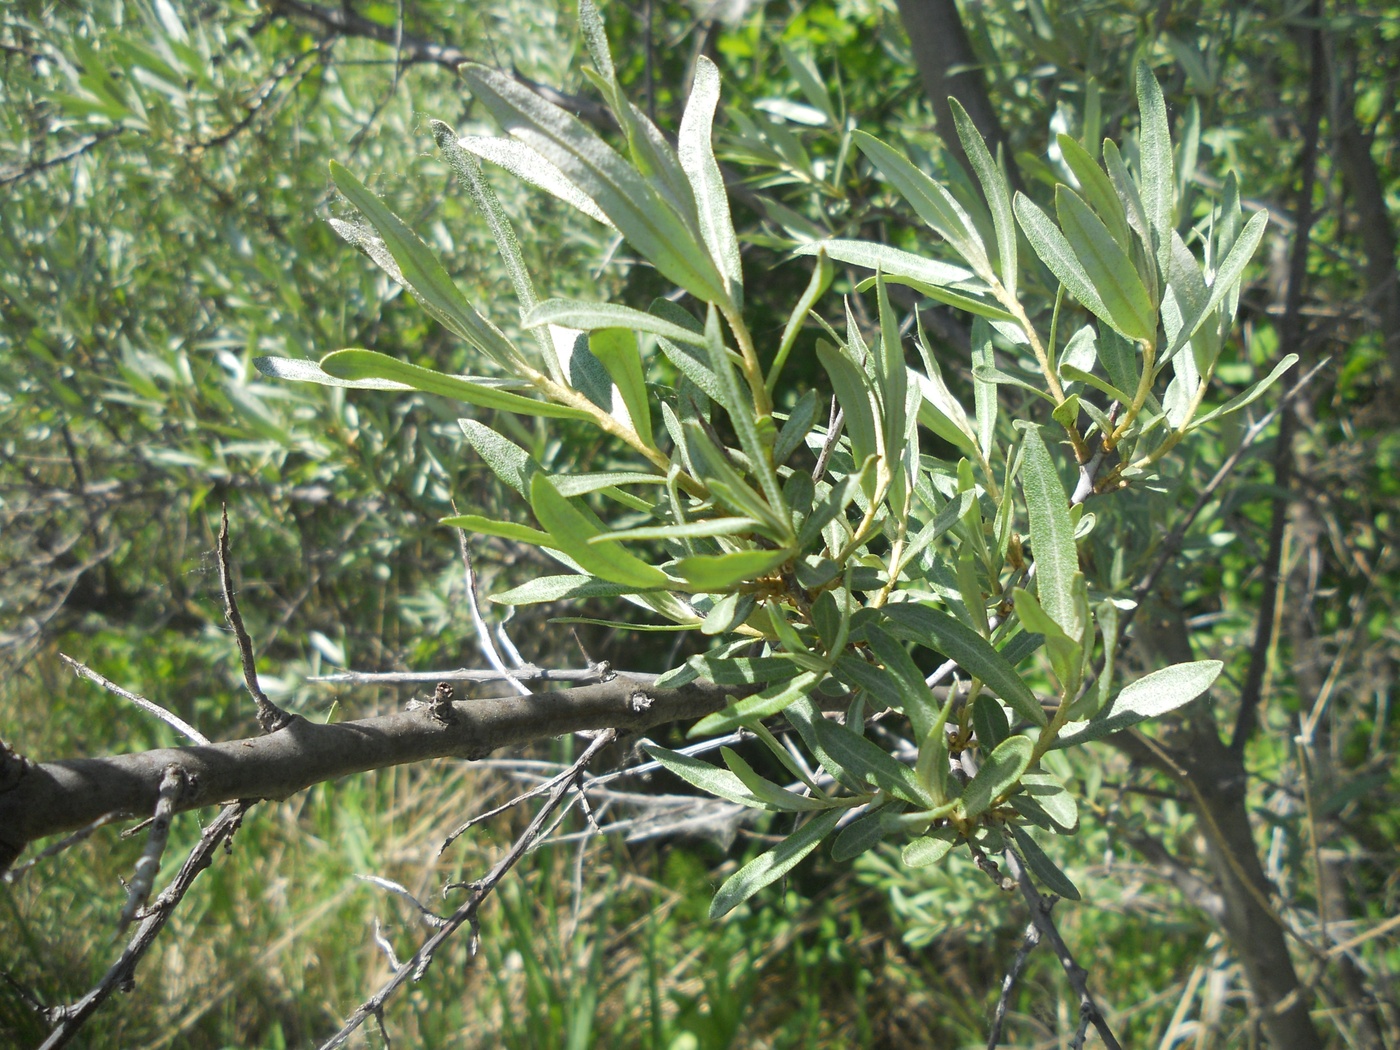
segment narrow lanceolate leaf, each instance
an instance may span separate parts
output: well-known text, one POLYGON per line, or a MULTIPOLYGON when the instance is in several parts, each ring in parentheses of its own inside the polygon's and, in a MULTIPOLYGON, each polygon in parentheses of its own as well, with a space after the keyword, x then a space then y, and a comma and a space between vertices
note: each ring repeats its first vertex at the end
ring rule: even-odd
POLYGON ((1076 642, 1082 641, 1085 625, 1080 619, 1074 597, 1074 576, 1079 570, 1073 527, 1070 521, 1068 500, 1058 473, 1036 425, 1030 423, 1024 429, 1021 476, 1027 507, 1031 540, 1036 566, 1037 591, 1041 607, 1076 642))
POLYGON ((929 259, 887 245, 848 239, 829 239, 800 245, 792 251, 798 255, 814 255, 824 251, 829 258, 872 270, 883 270, 887 278, 904 278, 933 286, 953 285, 972 280, 975 275, 968 269, 929 259))
POLYGON ((1073 249, 1085 273, 1093 284, 1108 314, 1104 319, 1128 337, 1150 342, 1155 334, 1157 317, 1154 306, 1130 259, 1103 224, 1069 187, 1059 186, 1056 192, 1057 215, 1066 238, 1073 249))
POLYGON ((904 846, 901 855, 902 862, 908 867, 926 867, 938 862, 951 850, 955 842, 955 834, 950 830, 946 830, 939 836, 924 836, 912 840, 904 846))
POLYGON ((680 559, 675 566, 675 573, 701 592, 718 593, 744 582, 756 579, 771 572, 792 557, 792 552, 785 550, 747 550, 717 555, 698 555, 680 559))
POLYGON ((750 518, 738 517, 722 517, 672 525, 644 526, 600 534, 592 539, 592 543, 640 540, 679 540, 740 534, 752 531, 760 527, 760 523, 750 518))
POLYGON ((1230 295, 1236 291, 1245 267, 1256 251, 1268 222, 1268 212, 1260 211, 1252 216, 1218 268, 1210 285, 1210 297, 1195 324, 1187 326, 1189 330, 1185 336, 1188 340, 1230 295))
POLYGON ((989 151, 985 142, 961 104, 954 98, 949 98, 959 138, 980 183, 992 216, 997 241, 1002 284, 1011 295, 1015 296, 1017 283, 1017 239, 1010 194, 1004 175, 989 151))
POLYGON ((734 773, 701 760, 651 743, 644 743, 640 746, 654 760, 669 771, 702 791, 747 807, 765 809, 765 803, 754 795, 734 773))
POLYGON ((789 680, 775 683, 759 693, 736 701, 722 710, 704 718, 691 729, 688 735, 692 737, 712 736, 732 730, 750 720, 765 718, 783 711, 804 698, 823 676, 813 672, 805 672, 789 680))
POLYGON ((488 427, 472 419, 459 419, 458 423, 469 443, 496 476, 522 496, 528 498, 528 486, 530 477, 541 470, 540 466, 525 450, 488 427))
POLYGON ((1080 183, 1080 191, 1124 251, 1130 250, 1131 236, 1123 203, 1118 197, 1112 182, 1088 151, 1071 137, 1062 134, 1057 137, 1065 160, 1080 183))
POLYGON ((1172 216, 1175 190, 1174 160, 1165 102, 1158 82, 1145 62, 1139 62, 1136 71, 1137 90, 1140 112, 1139 148, 1141 171, 1141 193, 1148 220, 1153 232, 1159 263, 1165 259, 1163 249, 1167 247, 1173 224, 1172 216))
MULTIPOLYGON (((990 460, 995 442, 995 433, 999 402, 995 383, 977 380, 974 373, 974 392, 975 414, 978 445, 984 457, 990 460)), ((981 319, 973 321, 971 333, 973 367, 995 368, 995 361, 991 326, 981 319)))
POLYGON ((1088 722, 1069 723, 1060 734, 1056 746, 1063 747, 1101 738, 1176 709, 1194 700, 1211 686, 1223 668, 1222 661, 1206 660, 1172 665, 1149 674, 1125 687, 1106 710, 1088 722))
POLYGON ((896 151, 872 136, 856 130, 854 139, 859 148, 910 204, 923 221, 947 240, 981 278, 989 283, 995 278, 984 247, 970 218, 960 204, 941 186, 896 151))
POLYGON ((1035 876, 1051 891, 1061 897, 1072 900, 1079 900, 1081 895, 1073 883, 1030 836, 1019 828, 1013 826, 1012 831, 1028 867, 1035 876))
POLYGON ((713 262, 728 285, 731 304, 742 305, 742 274, 739 248, 731 217, 724 181, 713 151, 711 140, 713 121, 720 94, 720 78, 718 69, 710 59, 702 55, 697 59, 691 93, 683 114, 678 135, 678 151, 680 163, 690 184, 694 196, 701 232, 713 262))
POLYGON ((877 358, 877 373, 884 412, 884 446, 893 459, 898 454, 893 451, 903 447, 907 421, 906 408, 908 381, 898 319, 890 303, 883 275, 877 271, 877 295, 878 313, 881 335, 877 358))
POLYGON ((544 100, 500 71, 469 63, 460 68, 473 93, 508 132, 558 167, 565 177, 593 200, 634 248, 667 277, 704 301, 724 301, 727 295, 726 284, 682 214, 647 179, 576 118, 544 100))
POLYGON ((937 802, 919 781, 911 768, 898 761, 880 746, 844 725, 822 718, 815 722, 815 734, 824 752, 857 781, 878 788, 916 805, 933 806, 937 802))
POLYGON ((541 302, 524 316, 523 323, 532 328, 552 324, 585 331, 619 328, 648 333, 699 346, 704 346, 703 336, 654 314, 637 310, 619 304, 552 298, 541 302))
POLYGON ((971 820, 983 813, 1015 786, 1029 766, 1034 749, 1033 741, 1024 736, 1014 736, 1005 740, 987 756, 977 774, 964 790, 958 802, 965 818, 971 820))
POLYGON ((1029 198, 1018 192, 1014 202, 1015 213, 1028 240, 1038 256, 1071 294, 1088 310, 1109 323, 1113 323, 1103 300, 1065 236, 1049 217, 1029 198))
POLYGON ((771 462, 769 449, 759 438, 754 404, 741 386, 728 349, 724 344, 718 309, 712 303, 707 313, 704 334, 704 344, 723 395, 722 403, 729 415, 742 449, 749 459, 763 495, 772 511, 773 518, 780 523, 785 537, 792 538, 791 516, 786 508, 781 488, 771 462))
POLYGON ((1275 366, 1267 376, 1221 406, 1204 415, 1191 420, 1190 428, 1195 429, 1212 420, 1239 410, 1258 398, 1298 361, 1298 354, 1288 354, 1275 366))
POLYGON ((461 377, 448 375, 402 361, 375 351, 359 349, 347 349, 328 354, 321 362, 321 368, 332 377, 350 380, 378 379, 391 380, 413 389, 442 396, 486 408, 499 409, 525 415, 556 418, 589 419, 588 413, 579 409, 531 399, 461 377))
POLYGON ((702 676, 719 685, 762 685, 776 680, 787 681, 796 675, 798 668, 791 660, 779 656, 761 657, 718 657, 707 654, 690 658, 689 664, 702 676))
POLYGON ((737 753, 730 748, 722 747, 721 753, 725 763, 751 793, 773 810, 789 812, 808 812, 824 810, 830 808, 826 803, 815 798, 799 795, 783 788, 761 776, 737 753))
POLYGON ((635 592, 635 588, 588 576, 572 574, 539 577, 521 586, 491 596, 489 601, 504 605, 523 605, 595 597, 617 597, 635 592))
POLYGON ((268 357, 255 357, 254 364, 259 372, 271 378, 300 382, 310 382, 318 385, 356 389, 395 390, 404 391, 414 389, 409 384, 386 379, 371 378, 355 380, 337 378, 324 371, 317 363, 303 360, 268 357))
POLYGON ((817 355, 830 380, 845 419, 845 426, 851 442, 852 456, 856 463, 862 463, 867 457, 878 454, 877 425, 878 403, 869 388, 867 376, 846 355, 826 341, 819 339, 816 344, 817 355))
POLYGON ((611 581, 644 589, 666 587, 670 581, 666 574, 615 544, 589 544, 589 540, 603 530, 559 492, 545 474, 535 474, 530 483, 530 500, 536 516, 551 536, 551 545, 568 555, 589 573, 611 581))
POLYGON ((570 181, 558 167, 524 144, 510 138, 491 136, 467 136, 459 139, 458 144, 463 150, 503 168, 522 181, 546 192, 600 223, 613 227, 613 223, 591 198, 570 181))
POLYGON ((712 901, 709 913, 711 919, 719 918, 762 889, 785 875, 819 845, 822 840, 834 830, 845 810, 837 808, 818 815, 775 847, 744 866, 724 883, 712 901))
POLYGON ((924 605, 909 603, 895 603, 884 608, 884 616, 891 632, 923 646, 940 652, 957 663, 967 673, 978 678, 1004 700, 1022 717, 1039 726, 1046 725, 1046 717, 1038 701, 1005 657, 975 631, 950 615, 924 605))
POLYGON ((375 227, 398 266, 405 282, 427 312, 451 331, 479 348, 498 361, 507 364, 518 358, 518 354, 502 333, 481 316, 465 298, 427 245, 349 171, 333 160, 330 165, 331 177, 340 191, 375 227))
POLYGON ((890 830, 885 820, 888 808, 882 807, 872 812, 868 812, 848 825, 838 834, 831 847, 831 858, 838 862, 848 861, 872 849, 889 834, 890 830))
POLYGON ((596 329, 589 338, 589 349, 606 371, 622 401, 633 430, 646 445, 654 447, 650 409, 650 400, 646 385, 645 372, 636 335, 631 331, 621 328, 596 329))
POLYGON ((463 529, 470 534, 495 536, 532 545, 560 549, 558 545, 548 534, 523 525, 510 522, 501 522, 475 515, 455 515, 440 519, 440 524, 463 529))

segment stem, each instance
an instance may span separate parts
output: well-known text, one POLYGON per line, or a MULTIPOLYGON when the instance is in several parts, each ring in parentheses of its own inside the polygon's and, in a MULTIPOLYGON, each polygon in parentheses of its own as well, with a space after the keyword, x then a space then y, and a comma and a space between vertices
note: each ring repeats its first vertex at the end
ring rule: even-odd
MULTIPOLYGON (((1048 392, 1054 399, 1057 406, 1067 400, 1057 375, 1051 364, 1047 351, 1017 298, 1009 294, 1001 282, 997 281, 992 286, 994 294, 1003 307, 1011 313, 1026 335, 1045 379, 1048 392)), ((1090 458, 1090 452, 1076 424, 1065 428, 1075 453, 1077 462, 1084 463, 1090 458)))
POLYGON ((1132 404, 1128 407, 1123 420, 1103 442, 1104 451, 1111 451, 1128 431, 1146 403, 1151 391, 1155 377, 1154 371, 1156 348, 1155 341, 1143 341, 1143 366, 1137 390, 1135 391, 1132 404))
MULTIPOLYGON (((594 424, 606 433, 622 441, 646 458, 662 475, 669 474, 673 461, 664 453, 643 441, 635 429, 626 427, 578 392, 525 365, 520 371, 533 385, 554 402, 586 412, 594 424)), ((698 498, 707 498, 709 494, 705 485, 682 470, 677 476, 677 481, 689 494, 698 498)))
POLYGON ((731 307, 721 304, 720 309, 735 337, 741 357, 741 369, 750 388, 756 413, 760 417, 772 415, 772 403, 758 359, 751 335, 741 315, 731 307))

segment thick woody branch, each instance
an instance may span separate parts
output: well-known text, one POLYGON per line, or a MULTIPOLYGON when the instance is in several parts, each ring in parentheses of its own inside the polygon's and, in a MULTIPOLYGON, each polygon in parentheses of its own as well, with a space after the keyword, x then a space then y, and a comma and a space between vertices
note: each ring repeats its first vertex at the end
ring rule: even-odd
POLYGON ((189 778, 175 811, 185 811, 236 799, 282 799, 318 783, 369 770, 445 757, 480 759, 499 749, 580 731, 611 728, 638 733, 668 722, 698 718, 721 708, 738 690, 702 681, 671 689, 652 689, 654 675, 619 674, 608 682, 534 695, 469 701, 335 724, 317 724, 298 717, 282 730, 248 739, 106 757, 28 764, 0 795, 0 873, 7 869, 31 841, 77 829, 112 811, 153 813, 166 767, 177 764, 189 778))

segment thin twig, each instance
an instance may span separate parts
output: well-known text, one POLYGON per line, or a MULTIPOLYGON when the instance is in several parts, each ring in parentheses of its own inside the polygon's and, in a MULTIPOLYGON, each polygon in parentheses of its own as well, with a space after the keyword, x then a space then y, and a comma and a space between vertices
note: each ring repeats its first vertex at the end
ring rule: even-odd
POLYGON ((1107 1050, 1121 1050, 1121 1046, 1087 987, 1087 972, 1076 962, 1051 918, 1051 908, 1056 899, 1052 896, 1042 896, 1033 884, 1018 853, 1011 846, 1002 851, 1006 863, 1030 908, 1033 922, 1052 948, 1079 1000, 1081 1018, 1087 1017, 1098 1032, 1107 1050))
POLYGON ((196 729, 179 717, 161 706, 112 682, 83 664, 60 652, 59 658, 70 666, 78 676, 92 681, 166 723, 196 744, 203 745, 209 744, 210 740, 196 729))
POLYGON ((528 665, 505 672, 481 669, 465 669, 413 672, 368 672, 348 671, 334 674, 308 677, 305 681, 338 684, 406 684, 445 681, 486 683, 503 681, 510 676, 522 682, 560 682, 585 683, 603 681, 610 672, 598 666, 574 669, 547 669, 528 665))
POLYGON ((130 814, 124 811, 113 811, 99 817, 84 827, 45 848, 27 861, 14 867, 0 876, 0 882, 12 884, 43 860, 62 852, 83 841, 100 828, 114 821, 127 818, 130 814))
POLYGON ((430 965, 436 952, 463 925, 475 926, 478 909, 503 878, 533 844, 578 777, 596 754, 616 738, 615 730, 601 731, 564 775, 557 779, 549 797, 529 825, 508 851, 482 880, 468 885, 469 897, 446 921, 445 925, 424 943, 381 987, 352 1014, 341 1029, 321 1045, 320 1050, 330 1050, 345 1045, 355 1030, 371 1016, 380 1016, 387 1001, 406 981, 419 979, 430 965))
POLYGON ((1010 995, 1025 968, 1031 953, 1041 940, 1040 928, 1033 922, 1026 927, 1023 943, 1003 981, 987 1042, 987 1050, 995 1050, 1001 1039, 1001 1035, 1010 1001, 1010 995))
MULTIPOLYGON (((481 613, 476 590, 476 581, 465 530, 457 528, 459 547, 463 565, 466 598, 481 649, 488 661, 521 696, 531 695, 531 690, 520 681, 505 665, 481 613)), ((452 509, 457 510, 454 500, 452 509)))
POLYGON ((127 888, 127 899, 119 918, 119 933, 125 931, 149 898, 167 842, 177 801, 187 782, 187 775, 179 765, 173 763, 167 766, 159 787, 158 796, 145 847, 135 866, 133 877, 127 888))
POLYGON ((227 805, 207 828, 170 884, 146 911, 125 949, 94 988, 73 1005, 57 1008, 50 1012, 50 1019, 55 1026, 39 1050, 55 1050, 68 1044, 91 1016, 116 989, 129 989, 134 982, 134 970, 196 878, 211 862, 215 849, 231 840, 251 804, 241 801, 227 805))
POLYGON ((226 619, 235 633, 245 682, 257 708, 256 719, 264 733, 272 733, 290 724, 294 717, 272 703, 261 689, 258 680, 253 645, 245 627, 234 596, 228 544, 228 526, 227 505, 223 504, 217 550, 220 580, 226 607, 226 619))
POLYGON ((102 142, 128 129, 124 127, 118 127, 87 136, 70 148, 31 165, 0 170, 0 187, 21 181, 47 169, 66 163, 81 156, 102 142))

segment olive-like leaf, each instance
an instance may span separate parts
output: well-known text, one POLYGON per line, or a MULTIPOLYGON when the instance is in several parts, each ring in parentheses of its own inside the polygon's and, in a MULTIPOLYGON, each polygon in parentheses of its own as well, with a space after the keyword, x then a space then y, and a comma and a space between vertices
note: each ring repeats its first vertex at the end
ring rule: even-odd
POLYGON ((1030 423, 1024 427, 1021 479, 1027 506, 1031 541, 1036 563, 1036 586, 1041 606, 1076 643, 1082 639, 1086 625, 1080 620, 1074 598, 1073 579, 1079 567, 1067 497, 1056 467, 1048 452, 1038 426, 1030 423))
POLYGON ((845 811, 838 808, 818 815, 772 849, 754 859, 725 881, 711 903, 709 914, 711 919, 719 918, 750 897, 786 874, 818 846, 823 839, 834 830, 845 811))
POLYGON ((539 521, 550 534, 552 545, 566 554, 585 570, 601 578, 643 589, 665 587, 671 582, 666 574, 615 544, 591 544, 588 540, 604 531, 590 515, 586 515, 561 494, 544 473, 538 473, 531 478, 529 491, 531 504, 539 521))
POLYGON ((710 59, 701 54, 696 60, 691 92, 682 117, 678 135, 679 161, 693 192, 701 233, 714 263, 727 285, 730 301, 737 306, 742 305, 743 281, 739 248, 731 217, 724 180, 711 145, 712 125, 720 94, 720 78, 718 69, 710 59))
POLYGON ((364 349, 345 349, 326 355, 321 362, 321 368, 332 377, 351 380, 386 379, 401 383, 410 388, 486 408, 499 409, 524 415, 558 418, 591 419, 587 412, 573 407, 535 400, 462 377, 449 375, 408 363, 378 352, 364 349))
POLYGON ((1022 717, 1039 726, 1045 725, 1047 720, 1038 700, 1017 674, 1012 664, 985 639, 975 631, 950 615, 925 605, 905 602, 888 605, 883 611, 887 626, 893 632, 928 648, 935 649, 956 662, 967 673, 978 678, 1004 700, 1022 717))
POLYGON ((950 97, 949 101, 958 134, 968 158, 980 183, 992 216, 997 241, 1002 284, 1011 295, 1015 296, 1017 284, 1017 238, 1010 194, 1004 174, 992 156, 983 138, 959 101, 950 97))
POLYGON ((1062 185, 1056 190, 1056 207, 1060 225, 1084 272, 1093 285, 1106 311, 1099 316, 1128 337, 1145 341, 1153 340, 1156 329, 1156 310, 1128 255, 1114 239, 1105 226, 1076 193, 1062 185))
POLYGON ((992 806, 996 800, 1009 793, 1016 785, 1029 766, 1035 744, 1026 736, 1013 736, 1002 742, 984 760, 977 774, 964 789, 959 801, 959 807, 967 820, 975 819, 992 806))
POLYGON ((1172 665, 1153 672, 1131 683, 1120 692, 1109 707, 1089 722, 1070 722, 1063 728, 1055 747, 1064 747, 1101 738, 1130 727, 1148 719, 1160 716, 1187 704, 1208 690, 1223 669, 1223 662, 1215 660, 1205 660, 1172 665))

